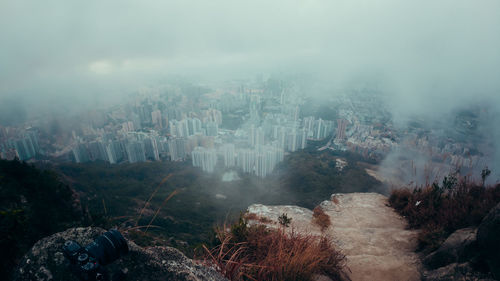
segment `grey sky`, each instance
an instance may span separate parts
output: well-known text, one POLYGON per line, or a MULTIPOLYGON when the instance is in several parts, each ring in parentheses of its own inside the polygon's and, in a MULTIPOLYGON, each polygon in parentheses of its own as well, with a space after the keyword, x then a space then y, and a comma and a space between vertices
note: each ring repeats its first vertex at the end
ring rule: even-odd
POLYGON ((99 96, 120 93, 167 74, 196 75, 212 78, 250 75, 261 72, 310 72, 326 82, 347 80, 360 75, 375 75, 384 81, 389 91, 395 94, 393 102, 407 112, 406 105, 417 111, 432 105, 440 105, 481 98, 498 100, 500 85, 500 0, 469 1, 459 0, 410 1, 392 0, 334 0, 242 1, 238 0, 126 1, 82 1, 52 0, 44 1, 0 0, 0 97, 9 96, 55 100, 66 97, 84 100, 84 96, 99 96), (433 98, 432 104, 426 102, 433 98))

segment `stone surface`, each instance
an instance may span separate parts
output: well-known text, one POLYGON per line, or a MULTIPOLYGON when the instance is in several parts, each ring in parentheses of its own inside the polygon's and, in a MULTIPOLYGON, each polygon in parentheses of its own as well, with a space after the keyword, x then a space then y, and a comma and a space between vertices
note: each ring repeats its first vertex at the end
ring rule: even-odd
POLYGON ((480 225, 478 229, 477 236, 477 240, 480 251, 483 258, 486 259, 490 269, 495 277, 500 280, 500 203, 493 208, 483 220, 480 225))
POLYGON ((406 229, 406 221, 402 218, 391 208, 387 206, 387 197, 374 193, 350 193, 348 194, 333 194, 331 200, 322 202, 320 206, 331 219, 332 225, 323 232, 320 227, 313 223, 311 210, 294 206, 275 206, 251 205, 248 209, 249 213, 253 213, 260 217, 270 219, 272 223, 265 223, 271 227, 277 227, 277 218, 284 213, 292 219, 290 228, 303 233, 318 235, 326 235, 332 238, 334 242, 345 254, 350 272, 346 272, 351 280, 382 280, 389 281, 420 280, 420 272, 421 266, 419 258, 414 252, 416 245, 416 238, 417 232, 406 229))
POLYGON ((424 272, 422 279, 424 281, 493 281, 495 280, 490 278, 490 277, 474 271, 469 263, 453 263, 446 266, 437 269, 432 271, 424 272))
MULTIPOLYGON (((226 280, 214 270, 203 266, 186 257, 179 251, 173 248, 167 247, 154 247, 146 249, 138 246, 134 243, 128 240, 129 249, 129 253, 106 267, 111 274, 118 271, 126 271, 126 281, 140 280, 145 281, 168 280, 177 281, 214 280, 226 280)), ((47 237, 37 242, 32 248, 23 258, 15 272, 14 276, 14 280, 20 281, 37 280, 35 281, 50 280, 78 280, 74 274, 69 270, 68 264, 61 250, 63 245, 66 240, 74 240, 82 245, 86 245, 106 231, 102 229, 89 227, 87 228, 73 228, 47 237)))
POLYGON ((464 228, 456 231, 449 236, 437 250, 426 256, 423 260, 423 264, 430 269, 434 269, 458 262, 461 263, 470 260, 473 256, 477 254, 476 239, 476 234, 477 230, 474 228, 464 228))

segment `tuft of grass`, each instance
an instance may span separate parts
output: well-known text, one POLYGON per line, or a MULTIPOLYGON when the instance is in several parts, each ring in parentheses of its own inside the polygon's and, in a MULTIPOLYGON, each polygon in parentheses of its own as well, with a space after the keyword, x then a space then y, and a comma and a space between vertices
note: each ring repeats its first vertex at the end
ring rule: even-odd
POLYGON ((470 182, 464 179, 460 180, 453 179, 453 176, 446 177, 442 184, 435 183, 422 187, 418 187, 413 189, 407 188, 393 189, 389 198, 389 203, 396 211, 407 219, 410 227, 422 230, 418 236, 419 246, 418 250, 429 252, 436 249, 447 236, 456 230, 462 228, 479 225, 484 217, 500 200, 500 183, 493 187, 485 187, 481 184, 470 182))
POLYGON ((278 229, 269 229, 261 225, 247 226, 245 218, 241 217, 239 222, 229 227, 225 226, 217 230, 218 245, 210 250, 205 246, 205 262, 213 266, 227 278, 233 280, 311 280, 315 274, 322 274, 328 276, 333 280, 340 280, 341 273, 345 267, 345 257, 340 251, 336 250, 328 238, 309 235, 302 235, 292 230, 287 233, 282 226, 278 229))
POLYGON ((319 206, 318 206, 313 209, 313 222, 318 225, 321 229, 323 231, 327 229, 331 224, 330 216, 325 213, 323 209, 319 206))

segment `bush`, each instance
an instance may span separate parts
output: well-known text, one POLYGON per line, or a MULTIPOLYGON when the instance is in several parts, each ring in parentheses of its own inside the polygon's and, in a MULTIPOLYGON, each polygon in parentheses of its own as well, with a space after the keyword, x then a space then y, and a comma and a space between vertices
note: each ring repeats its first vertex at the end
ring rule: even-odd
POLYGON ((340 280, 340 274, 345 266, 345 257, 333 247, 331 241, 326 238, 309 235, 300 235, 292 230, 287 234, 283 227, 276 230, 269 229, 261 225, 248 226, 242 216, 236 226, 226 227, 217 230, 218 246, 210 250, 205 247, 206 253, 205 260, 230 280, 312 280, 312 275, 321 274, 329 276, 333 280, 340 280))
POLYGON ((313 222, 318 225, 321 229, 323 231, 327 229, 331 224, 331 221, 329 215, 326 214, 320 206, 318 206, 314 208, 313 213, 313 222))
POLYGON ((427 252, 436 249, 447 236, 456 230, 462 228, 479 225, 484 216, 500 201, 500 183, 493 187, 483 187, 483 185, 463 180, 459 181, 455 180, 453 176, 445 177, 441 187, 436 182, 429 186, 411 189, 407 188, 396 189, 392 191, 389 200, 390 205, 399 213, 407 219, 410 227, 422 229, 418 237, 419 245, 419 250, 423 250, 427 252))

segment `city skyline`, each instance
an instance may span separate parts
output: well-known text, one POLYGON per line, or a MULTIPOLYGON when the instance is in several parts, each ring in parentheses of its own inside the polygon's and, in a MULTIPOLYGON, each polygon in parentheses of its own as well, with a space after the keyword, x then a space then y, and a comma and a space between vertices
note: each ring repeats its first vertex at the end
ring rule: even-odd
POLYGON ((421 170, 434 161, 437 168, 429 174, 433 177, 440 177, 444 173, 460 167, 469 170, 488 166, 493 168, 491 155, 486 154, 495 148, 484 144, 479 151, 472 136, 466 135, 481 127, 478 120, 483 117, 464 111, 454 129, 439 126, 424 134, 426 127, 410 126, 401 128, 393 122, 391 115, 383 103, 383 96, 368 88, 353 90, 358 94, 349 93, 330 100, 330 120, 314 116, 314 112, 305 112, 310 101, 301 94, 291 81, 287 87, 283 81, 277 89, 266 89, 253 82, 234 87, 222 86, 216 90, 195 90, 195 97, 188 98, 171 86, 143 91, 131 99, 101 111, 90 112, 84 123, 67 129, 72 132, 61 132, 53 136, 46 136, 40 141, 41 129, 34 126, 26 130, 18 127, 0 127, 0 157, 7 159, 17 158, 27 160, 39 158, 82 163, 94 161, 105 161, 112 164, 152 161, 190 161, 192 165, 210 173, 227 169, 235 169, 261 177, 267 177, 287 154, 308 148, 308 143, 313 143, 312 149, 355 152, 367 160, 380 162, 380 172, 389 178, 394 169, 407 169, 399 172, 408 180, 422 180, 422 171, 416 172, 414 165, 421 170), (415 160, 410 162, 398 160, 394 163, 384 164, 410 152, 415 160), (450 131, 451 135, 443 135, 443 129, 450 131), (237 122, 229 129, 230 122, 237 122))

